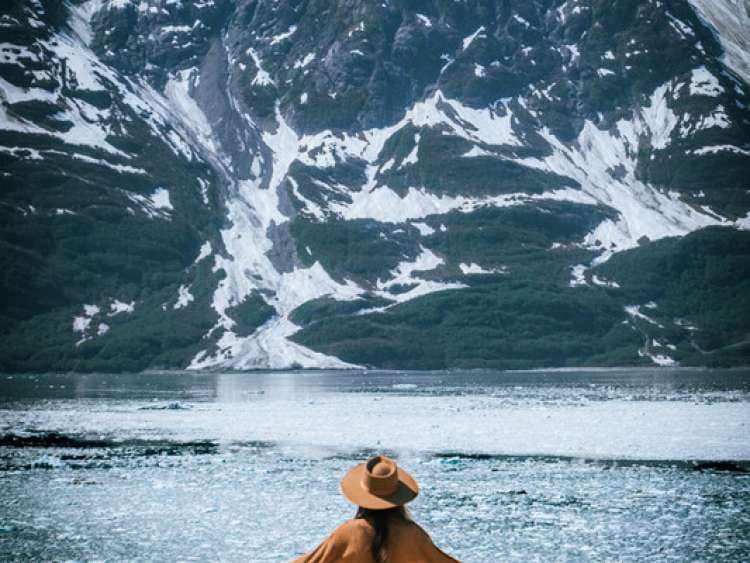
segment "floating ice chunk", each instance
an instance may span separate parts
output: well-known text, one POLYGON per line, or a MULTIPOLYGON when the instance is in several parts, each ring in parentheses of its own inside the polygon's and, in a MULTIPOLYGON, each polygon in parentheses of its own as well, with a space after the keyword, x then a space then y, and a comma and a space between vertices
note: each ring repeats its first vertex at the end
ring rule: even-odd
POLYGON ((603 77, 615 75, 615 72, 609 69, 604 68, 600 68, 598 69, 597 70, 597 75, 601 78, 605 78, 603 77))
POLYGON ((97 335, 100 336, 105 334, 110 331, 110 327, 108 324, 104 323, 100 323, 97 328, 97 335))

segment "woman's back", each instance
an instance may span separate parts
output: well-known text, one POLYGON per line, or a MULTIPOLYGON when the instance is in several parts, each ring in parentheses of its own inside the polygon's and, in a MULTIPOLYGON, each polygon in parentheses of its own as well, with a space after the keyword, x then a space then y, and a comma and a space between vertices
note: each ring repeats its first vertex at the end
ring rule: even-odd
POLYGON ((419 488, 415 480, 405 471, 401 470, 393 460, 380 454, 350 469, 341 481, 342 492, 346 498, 358 506, 357 516, 339 526, 325 541, 309 554, 296 559, 294 563, 428 563, 447 563, 457 561, 437 548, 425 531, 410 519, 404 505, 414 499, 419 494, 419 488))
MULTIPOLYGON (((354 563, 379 563, 371 549, 376 536, 376 528, 365 518, 354 518, 341 525, 317 548, 311 553, 296 560, 295 563, 327 563, 331 562, 354 563)), ((452 562, 457 561, 444 553, 434 545, 428 534, 414 522, 403 518, 392 517, 388 519, 384 553, 387 563, 452 562)))

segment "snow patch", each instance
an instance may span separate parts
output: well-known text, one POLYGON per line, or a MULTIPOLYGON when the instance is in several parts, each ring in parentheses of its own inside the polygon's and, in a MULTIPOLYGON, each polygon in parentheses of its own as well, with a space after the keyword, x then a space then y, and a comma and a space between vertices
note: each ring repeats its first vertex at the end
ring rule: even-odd
POLYGON ((194 301, 194 297, 190 291, 189 287, 183 284, 179 287, 178 292, 178 297, 176 302, 173 307, 173 309, 180 309, 188 306, 192 302, 194 301))
POLYGON ((585 276, 585 271, 588 269, 586 265, 582 264, 579 264, 572 267, 571 270, 572 277, 569 283, 569 287, 576 287, 588 285, 585 276))
POLYGON ((416 273, 423 271, 432 271, 445 262, 430 250, 420 246, 420 254, 412 261, 402 261, 391 273, 391 278, 385 282, 378 280, 377 285, 378 290, 377 294, 400 303, 432 292, 450 289, 457 289, 467 287, 464 283, 447 283, 421 279, 416 273), (404 293, 391 294, 388 290, 396 286, 415 286, 404 293))
POLYGON ((110 307, 110 311, 107 316, 115 316, 119 314, 124 313, 129 314, 134 312, 135 306, 135 301, 131 301, 130 303, 126 303, 116 299, 111 302, 110 307))
POLYGON ((194 262, 194 263, 198 263, 212 254, 212 247, 211 242, 207 241, 200 247, 199 253, 194 262))
POLYGON ((691 81, 689 85, 690 95, 701 95, 705 96, 716 97, 725 92, 724 88, 720 84, 717 78, 707 70, 709 69, 704 66, 692 70, 691 75, 691 81))
POLYGON ((724 50, 722 59, 725 65, 735 72, 746 84, 750 84, 750 36, 747 31, 750 27, 750 15, 746 4, 741 0, 688 0, 696 12, 715 32, 724 50))
POLYGON ((505 266, 498 268, 486 269, 475 263, 462 263, 458 264, 461 271, 464 275, 477 274, 507 274, 509 270, 505 266))
POLYGON ((270 45, 275 45, 287 39, 293 35, 297 29, 297 25, 291 25, 286 32, 280 34, 273 37, 270 42, 270 45))
POLYGON ((434 233, 435 231, 434 229, 425 223, 421 222, 412 222, 411 225, 417 228, 421 236, 428 236, 434 233))
POLYGON ((78 346, 94 337, 91 333, 90 330, 92 324, 92 320, 100 313, 100 309, 97 305, 91 304, 84 304, 82 314, 74 316, 73 319, 72 328, 74 333, 79 333, 81 337, 74 345, 78 346))
POLYGON ((484 26, 481 26, 472 34, 466 37, 462 41, 462 50, 466 50, 478 37, 483 37, 485 30, 484 26))

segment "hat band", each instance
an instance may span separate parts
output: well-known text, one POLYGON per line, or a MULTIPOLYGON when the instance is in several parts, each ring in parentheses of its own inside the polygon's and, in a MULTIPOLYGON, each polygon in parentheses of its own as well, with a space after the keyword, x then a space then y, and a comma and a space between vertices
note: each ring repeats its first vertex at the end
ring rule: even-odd
POLYGON ((383 477, 374 476, 365 471, 361 483, 362 487, 371 493, 377 496, 386 496, 395 492, 398 488, 399 483, 397 471, 393 471, 390 475, 383 477))

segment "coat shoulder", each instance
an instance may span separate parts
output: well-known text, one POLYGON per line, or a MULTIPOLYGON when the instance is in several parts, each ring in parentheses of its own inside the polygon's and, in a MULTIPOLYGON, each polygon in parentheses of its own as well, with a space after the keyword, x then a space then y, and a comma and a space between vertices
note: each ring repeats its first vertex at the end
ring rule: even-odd
POLYGON ((344 539, 348 541, 359 540, 369 541, 373 537, 374 531, 371 525, 365 520, 361 518, 356 518, 345 521, 334 531, 333 536, 335 537, 344 539))

